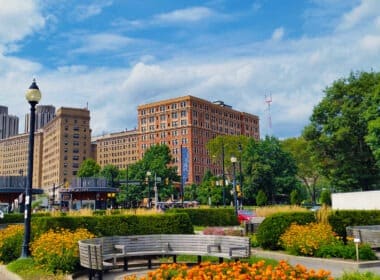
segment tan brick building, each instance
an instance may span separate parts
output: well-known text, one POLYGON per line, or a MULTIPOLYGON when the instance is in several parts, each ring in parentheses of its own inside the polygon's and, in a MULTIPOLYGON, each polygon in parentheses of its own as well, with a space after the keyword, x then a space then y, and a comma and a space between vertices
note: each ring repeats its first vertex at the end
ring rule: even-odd
MULTIPOLYGON (((47 188, 60 185, 67 181, 71 182, 72 178, 76 175, 78 169, 82 161, 86 158, 91 156, 91 145, 90 114, 87 109, 65 108, 59 108, 56 113, 56 117, 41 129, 35 132, 33 176, 33 188, 47 188)), ((12 176, 27 175, 28 148, 29 136, 27 133, 5 139, 0 141, 0 176, 12 176)))
POLYGON ((96 161, 102 168, 107 165, 111 164, 121 169, 126 169, 129 164, 134 163, 140 158, 138 152, 138 134, 137 130, 133 130, 129 131, 124 131, 105 135, 94 138, 92 142, 96 142, 96 161))

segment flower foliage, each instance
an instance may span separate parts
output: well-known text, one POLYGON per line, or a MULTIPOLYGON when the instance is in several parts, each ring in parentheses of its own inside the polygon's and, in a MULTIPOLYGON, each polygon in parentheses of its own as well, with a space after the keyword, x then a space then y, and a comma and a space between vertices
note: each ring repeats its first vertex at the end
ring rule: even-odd
MULTIPOLYGON (((280 261, 278 266, 266 265, 264 261, 259 261, 259 262, 252 264, 240 262, 234 262, 218 264, 212 264, 209 262, 205 262, 193 267, 189 267, 185 264, 164 264, 158 269, 139 279, 142 280, 150 279, 155 280, 198 280, 204 279, 225 280, 246 280, 250 279, 259 280, 275 280, 279 279, 290 280, 302 279, 317 280, 322 280, 333 279, 328 271, 320 270, 317 272, 313 270, 308 270, 301 265, 291 266, 286 261, 280 261)), ((127 276, 123 280, 134 280, 138 279, 135 275, 127 276)))
POLYGON ((78 229, 72 232, 67 229, 61 229, 56 231, 51 230, 39 236, 31 245, 31 255, 33 256, 35 263, 52 272, 73 272, 79 264, 79 254, 78 241, 81 240, 96 237, 86 229, 78 229))
POLYGON ((0 261, 7 263, 12 261, 20 257, 23 237, 23 225, 10 225, 0 231, 0 261))
POLYGON ((304 225, 299 225, 294 223, 280 236, 280 242, 284 249, 292 254, 310 256, 314 256, 315 252, 323 245, 333 245, 340 240, 332 230, 332 228, 329 224, 321 223, 311 223, 304 225))

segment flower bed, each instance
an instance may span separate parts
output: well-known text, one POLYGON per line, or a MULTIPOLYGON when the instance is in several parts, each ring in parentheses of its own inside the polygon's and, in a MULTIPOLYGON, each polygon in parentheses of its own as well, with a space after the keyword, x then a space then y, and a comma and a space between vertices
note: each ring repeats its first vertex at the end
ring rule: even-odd
POLYGON ((220 280, 224 279, 233 280, 237 279, 242 280, 248 279, 263 280, 274 280, 281 279, 285 280, 296 279, 323 280, 333 279, 328 271, 320 270, 317 272, 313 270, 307 270, 304 266, 298 265, 294 267, 281 260, 277 266, 266 265, 264 260, 251 264, 243 262, 234 262, 218 264, 212 264, 209 262, 205 262, 195 266, 190 267, 185 264, 162 264, 159 269, 148 273, 148 275, 138 278, 134 275, 124 277, 124 280, 145 280, 149 279, 156 280, 186 280, 209 279, 220 280))

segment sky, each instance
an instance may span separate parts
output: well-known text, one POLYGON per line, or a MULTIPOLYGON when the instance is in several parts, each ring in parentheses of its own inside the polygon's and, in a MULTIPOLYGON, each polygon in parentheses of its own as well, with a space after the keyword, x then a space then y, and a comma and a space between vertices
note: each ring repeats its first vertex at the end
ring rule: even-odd
POLYGON ((148 103, 181 96, 191 95, 210 101, 221 100, 235 109, 259 116, 261 137, 268 134, 281 139, 300 136, 304 127, 308 124, 314 107, 324 98, 324 90, 336 80, 350 76, 350 72, 367 71, 380 71, 380 0, 209 0, 202 1, 186 0, 105 0, 101 1, 53 0, 0 0, 0 105, 8 106, 9 114, 20 117, 20 132, 23 132, 24 115, 31 109, 25 98, 25 93, 35 77, 42 94, 40 104, 60 107, 89 108, 91 115, 92 136, 134 129, 137 125, 137 106, 148 103))

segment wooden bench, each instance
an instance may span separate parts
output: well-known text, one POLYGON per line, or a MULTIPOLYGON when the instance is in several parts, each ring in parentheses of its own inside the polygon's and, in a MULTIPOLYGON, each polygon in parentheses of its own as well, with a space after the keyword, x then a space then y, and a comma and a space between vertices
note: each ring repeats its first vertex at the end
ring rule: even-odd
POLYGON ((80 262, 81 266, 88 268, 89 272, 89 279, 93 279, 98 275, 97 279, 101 280, 103 276, 104 271, 118 267, 116 260, 117 260, 117 254, 104 254, 104 248, 101 242, 96 242, 98 240, 94 240, 95 242, 93 243, 79 241, 79 252, 80 262))
POLYGON ((380 225, 368 225, 366 226, 352 226, 346 227, 347 236, 350 236, 354 238, 358 238, 359 239, 361 243, 366 243, 370 245, 372 249, 379 248, 380 248, 380 225))
MULTIPOLYGON (((86 247, 82 244, 90 245, 92 244, 100 246, 103 261, 107 260, 115 266, 118 259, 123 259, 124 270, 128 270, 128 260, 138 257, 148 258, 148 268, 152 266, 151 260, 155 257, 162 256, 172 256, 175 263, 177 255, 191 255, 196 256, 199 264, 203 256, 213 256, 219 258, 219 262, 223 262, 223 259, 233 259, 246 258, 250 256, 250 241, 249 237, 210 235, 178 234, 155 234, 153 235, 113 236, 109 237, 96 238, 79 241, 79 245, 81 261, 82 266, 90 269, 94 269, 87 259, 92 260, 88 255, 86 247), (82 262, 82 257, 86 260, 82 262)), ((95 270, 100 271, 101 267, 95 270)))

